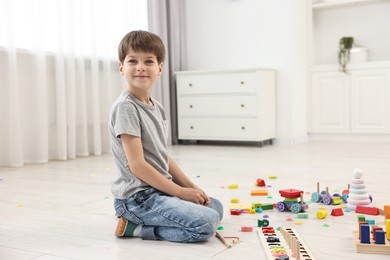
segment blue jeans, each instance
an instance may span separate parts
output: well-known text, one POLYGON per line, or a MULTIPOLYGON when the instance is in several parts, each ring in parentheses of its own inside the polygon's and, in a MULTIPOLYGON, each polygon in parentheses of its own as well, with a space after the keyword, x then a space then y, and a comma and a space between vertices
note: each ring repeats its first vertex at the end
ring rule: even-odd
POLYGON ((115 209, 117 214, 134 223, 142 225, 140 236, 142 239, 157 240, 165 240, 173 242, 197 242, 206 240, 215 234, 220 221, 223 216, 223 206, 217 199, 211 198, 211 204, 207 206, 197 204, 174 197, 168 195, 153 188, 134 193, 129 199, 115 199, 114 203, 115 209))

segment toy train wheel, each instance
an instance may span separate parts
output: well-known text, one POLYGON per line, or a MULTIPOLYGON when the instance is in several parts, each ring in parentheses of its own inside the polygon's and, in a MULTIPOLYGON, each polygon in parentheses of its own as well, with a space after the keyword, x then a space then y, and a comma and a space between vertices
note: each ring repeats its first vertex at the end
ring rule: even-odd
POLYGON ((285 211, 287 207, 285 203, 283 202, 278 202, 276 205, 277 210, 281 212, 285 211))
POLYGON ((347 200, 349 196, 348 194, 343 194, 342 197, 343 202, 346 203, 347 203, 347 200))
POLYGON ((317 203, 321 201, 321 197, 319 193, 315 192, 313 192, 311 196, 311 198, 312 202, 313 202, 317 203))
POLYGON ((295 213, 299 213, 300 212, 302 208, 300 204, 299 203, 295 203, 291 205, 291 212, 295 213))
POLYGON ((333 204, 332 203, 332 197, 330 196, 324 196, 322 199, 324 204, 329 205, 333 204))

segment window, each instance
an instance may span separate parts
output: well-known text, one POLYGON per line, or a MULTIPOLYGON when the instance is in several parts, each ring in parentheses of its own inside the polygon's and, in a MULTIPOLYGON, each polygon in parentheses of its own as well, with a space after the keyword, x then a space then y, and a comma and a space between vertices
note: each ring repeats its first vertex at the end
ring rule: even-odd
POLYGON ((141 0, 25 0, 0 0, 0 46, 31 50, 38 49, 50 52, 68 52, 78 55, 94 55, 106 57, 117 57, 116 48, 121 38, 129 31, 137 29, 147 30, 148 26, 147 17, 147 0, 141 0))

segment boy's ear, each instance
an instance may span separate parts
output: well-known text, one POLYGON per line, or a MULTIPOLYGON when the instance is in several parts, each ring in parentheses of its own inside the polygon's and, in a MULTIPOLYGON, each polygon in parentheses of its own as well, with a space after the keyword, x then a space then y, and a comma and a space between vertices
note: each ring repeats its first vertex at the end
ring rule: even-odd
POLYGON ((121 62, 119 61, 118 60, 119 71, 122 76, 123 74, 123 66, 121 62))
POLYGON ((161 63, 160 62, 159 69, 159 74, 161 75, 163 69, 163 65, 165 64, 161 63))

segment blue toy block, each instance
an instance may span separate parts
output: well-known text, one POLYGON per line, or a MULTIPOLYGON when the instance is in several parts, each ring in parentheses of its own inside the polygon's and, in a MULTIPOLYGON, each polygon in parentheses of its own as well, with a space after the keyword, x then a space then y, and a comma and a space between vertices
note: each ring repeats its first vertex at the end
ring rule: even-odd
POLYGON ((375 244, 385 244, 385 234, 384 230, 376 230, 375 233, 376 241, 375 239, 375 244))
POLYGON ((360 242, 363 243, 370 244, 370 226, 367 224, 363 224, 361 225, 360 226, 360 242))

